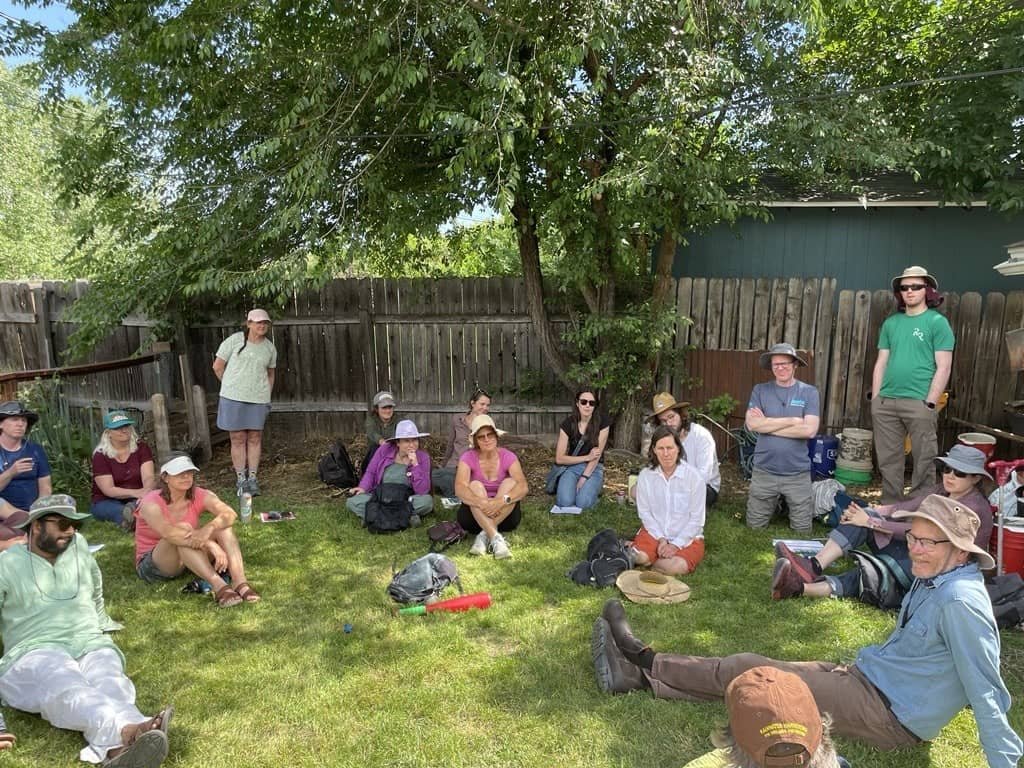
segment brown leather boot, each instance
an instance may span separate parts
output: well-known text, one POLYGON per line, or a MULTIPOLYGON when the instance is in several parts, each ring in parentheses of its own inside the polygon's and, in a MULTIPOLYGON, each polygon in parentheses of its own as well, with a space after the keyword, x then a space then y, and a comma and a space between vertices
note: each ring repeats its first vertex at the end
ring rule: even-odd
POLYGON ((629 661, 617 646, 608 622, 600 616, 595 622, 592 632, 591 645, 592 655, 598 687, 606 693, 618 694, 646 687, 646 681, 640 667, 629 661))
POLYGON ((601 616, 609 625, 616 644, 626 657, 636 663, 638 657, 645 651, 649 651, 650 647, 635 637, 626 616, 622 603, 618 599, 610 598, 604 605, 601 616))

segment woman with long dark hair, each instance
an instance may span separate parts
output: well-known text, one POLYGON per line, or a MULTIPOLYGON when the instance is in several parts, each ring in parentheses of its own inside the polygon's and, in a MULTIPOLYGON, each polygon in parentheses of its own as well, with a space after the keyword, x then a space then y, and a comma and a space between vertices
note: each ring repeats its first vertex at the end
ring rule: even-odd
POLYGON ((218 348, 213 365, 214 372, 221 384, 216 426, 230 434, 232 463, 236 476, 236 491, 239 496, 246 492, 255 495, 260 493, 257 476, 262 446, 262 433, 270 408, 271 393, 274 385, 277 356, 276 348, 268 337, 271 324, 269 315, 263 309, 253 309, 248 313, 244 331, 229 336, 218 348))
POLYGON ((555 453, 555 464, 562 468, 556 487, 556 505, 561 508, 588 509, 596 504, 603 485, 603 453, 609 436, 610 424, 598 411, 599 400, 592 388, 581 388, 574 397, 573 413, 560 424, 555 453))

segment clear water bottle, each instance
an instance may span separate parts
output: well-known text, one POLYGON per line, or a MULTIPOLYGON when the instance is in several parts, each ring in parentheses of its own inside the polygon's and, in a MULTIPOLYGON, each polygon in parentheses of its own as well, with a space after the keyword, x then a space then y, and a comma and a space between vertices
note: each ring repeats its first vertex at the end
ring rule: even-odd
POLYGON ((243 492, 240 498, 240 512, 241 522, 245 524, 249 523, 252 517, 253 499, 253 495, 248 492, 243 492))

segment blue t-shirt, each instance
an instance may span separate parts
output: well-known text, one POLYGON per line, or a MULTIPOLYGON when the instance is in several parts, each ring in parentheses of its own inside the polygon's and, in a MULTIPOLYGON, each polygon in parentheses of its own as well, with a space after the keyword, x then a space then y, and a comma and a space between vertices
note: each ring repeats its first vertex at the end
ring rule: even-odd
POLYGON ((39 478, 51 476, 51 469, 44 451, 40 445, 25 440, 20 449, 13 451, 0 448, 0 469, 5 472, 11 465, 24 458, 33 458, 34 462, 32 470, 13 477, 5 488, 0 491, 0 497, 18 509, 27 511, 31 505, 39 496, 38 482, 39 478))
MULTIPOLYGON (((819 394, 814 386, 797 380, 791 387, 781 387, 773 381, 756 385, 751 392, 748 408, 759 408, 768 418, 820 416, 819 394)), ((807 439, 784 437, 768 434, 758 434, 753 463, 755 468, 771 474, 787 476, 809 472, 811 468, 807 439)))

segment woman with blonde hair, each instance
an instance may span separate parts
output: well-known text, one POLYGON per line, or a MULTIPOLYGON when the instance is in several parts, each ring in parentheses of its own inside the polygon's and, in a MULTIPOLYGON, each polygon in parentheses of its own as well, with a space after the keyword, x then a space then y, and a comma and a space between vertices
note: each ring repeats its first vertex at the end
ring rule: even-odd
POLYGON ((134 529, 134 512, 140 500, 157 485, 152 451, 145 442, 140 440, 133 420, 122 409, 108 412, 103 421, 104 430, 92 456, 92 488, 90 512, 95 519, 118 523, 126 531, 134 529))

